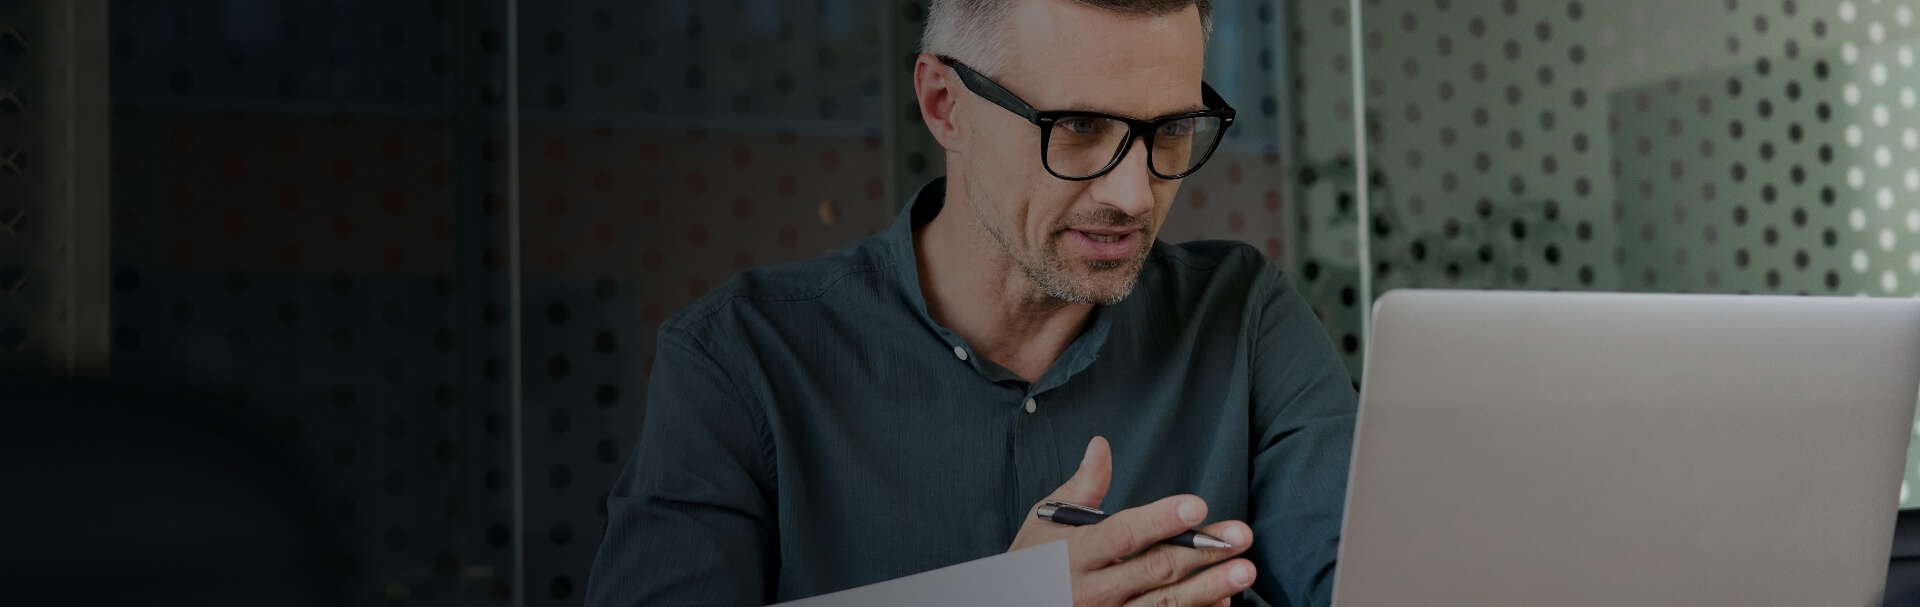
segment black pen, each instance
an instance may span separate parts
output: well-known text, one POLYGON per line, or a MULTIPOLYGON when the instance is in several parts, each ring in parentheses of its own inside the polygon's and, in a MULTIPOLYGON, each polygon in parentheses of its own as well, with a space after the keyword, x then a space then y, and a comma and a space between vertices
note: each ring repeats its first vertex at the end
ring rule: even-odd
MULTIPOLYGON (((1099 523, 1107 519, 1109 515, 1098 509, 1071 503, 1056 501, 1047 501, 1037 509, 1037 515, 1040 519, 1071 526, 1085 526, 1099 523)), ((1233 547, 1229 543, 1210 535, 1192 529, 1181 534, 1165 539, 1160 542, 1190 548, 1224 549, 1233 547)))

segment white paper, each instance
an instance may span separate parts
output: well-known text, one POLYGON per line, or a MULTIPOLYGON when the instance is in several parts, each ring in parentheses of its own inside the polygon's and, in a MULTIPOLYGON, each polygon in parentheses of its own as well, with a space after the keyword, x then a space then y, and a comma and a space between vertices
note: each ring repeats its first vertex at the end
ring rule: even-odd
POLYGON ((783 607, 869 607, 909 605, 919 607, 972 607, 993 606, 1070 607, 1072 603, 1070 572, 1066 540, 1050 543, 844 591, 778 604, 783 607))

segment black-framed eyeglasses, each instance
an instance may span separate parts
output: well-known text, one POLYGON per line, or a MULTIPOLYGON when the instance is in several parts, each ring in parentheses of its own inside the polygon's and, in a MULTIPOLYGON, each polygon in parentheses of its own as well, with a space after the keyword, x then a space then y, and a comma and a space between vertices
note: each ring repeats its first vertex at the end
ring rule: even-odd
POLYGON ((971 91, 1041 128, 1041 159, 1046 170, 1055 177, 1072 181, 1091 180, 1106 174, 1121 162, 1136 137, 1145 141, 1149 171, 1157 178, 1168 180, 1181 179, 1197 170, 1213 153, 1237 113, 1209 86, 1202 82, 1202 101, 1208 109, 1145 120, 1090 111, 1039 111, 1014 94, 951 57, 937 57, 955 70, 963 84, 971 91))

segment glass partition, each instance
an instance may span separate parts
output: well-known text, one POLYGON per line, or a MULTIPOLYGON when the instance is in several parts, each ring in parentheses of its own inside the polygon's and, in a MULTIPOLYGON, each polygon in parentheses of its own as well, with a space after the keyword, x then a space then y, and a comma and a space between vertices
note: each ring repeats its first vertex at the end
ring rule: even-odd
MULTIPOLYGON (((1366 237, 1375 292, 1400 287, 1895 296, 1920 294, 1920 172, 1916 166, 1915 35, 1912 8, 1900 3, 1811 0, 1653 3, 1436 0, 1429 2, 1364 2, 1361 11, 1371 217, 1366 237)), ((1345 23, 1339 8, 1302 18, 1345 23)), ((1920 505, 1903 487, 1905 506, 1920 505)), ((1302 232, 1309 243, 1323 236, 1302 232)))

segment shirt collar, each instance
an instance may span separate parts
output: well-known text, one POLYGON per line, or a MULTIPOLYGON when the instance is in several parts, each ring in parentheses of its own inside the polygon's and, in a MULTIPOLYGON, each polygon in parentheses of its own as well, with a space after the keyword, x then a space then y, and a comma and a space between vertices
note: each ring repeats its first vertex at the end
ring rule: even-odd
POLYGON ((937 216, 944 205, 945 187, 945 177, 937 177, 925 184, 909 199, 883 237, 887 251, 895 267, 895 278, 913 308, 923 321, 945 333, 950 333, 932 321, 919 283, 916 252, 914 242, 914 230, 919 226, 924 225, 937 216))
MULTIPOLYGON (((931 317, 918 275, 917 253, 914 246, 914 229, 933 220, 945 206, 945 177, 937 177, 925 184, 911 197, 882 238, 893 265, 898 287, 917 316, 950 350, 944 355, 959 358, 958 353, 966 353, 964 362, 990 381, 1025 383, 1017 375, 977 355, 963 338, 931 317)), ((1030 394, 1037 394, 1059 386, 1091 364, 1095 360, 1109 333, 1112 313, 1103 306, 1095 306, 1086 328, 1051 365, 1036 385, 1027 387, 1030 394)))

